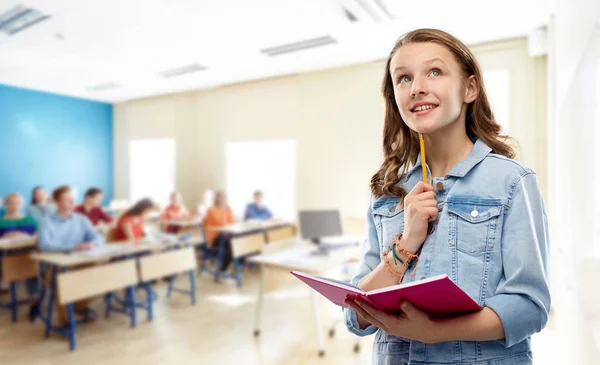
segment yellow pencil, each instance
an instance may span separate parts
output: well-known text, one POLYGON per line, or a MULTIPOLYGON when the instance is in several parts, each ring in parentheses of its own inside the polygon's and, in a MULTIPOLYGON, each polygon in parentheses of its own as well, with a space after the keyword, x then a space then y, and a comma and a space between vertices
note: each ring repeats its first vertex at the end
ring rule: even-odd
POLYGON ((422 168, 423 179, 424 183, 428 184, 427 170, 426 165, 426 161, 425 150, 424 141, 422 133, 419 133, 420 147, 421 156, 422 168))

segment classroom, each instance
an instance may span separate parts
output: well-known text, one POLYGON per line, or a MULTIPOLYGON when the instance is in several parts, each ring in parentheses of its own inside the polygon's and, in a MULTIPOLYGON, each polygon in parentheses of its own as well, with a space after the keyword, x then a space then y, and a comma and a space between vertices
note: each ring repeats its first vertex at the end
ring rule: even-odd
POLYGON ((594 0, 475 1, 311 0, 142 1, 0 0, 0 364, 22 365, 129 364, 398 364, 415 365, 600 364, 600 292, 595 278, 600 276, 600 230, 595 222, 600 198, 600 127, 600 2, 594 0))

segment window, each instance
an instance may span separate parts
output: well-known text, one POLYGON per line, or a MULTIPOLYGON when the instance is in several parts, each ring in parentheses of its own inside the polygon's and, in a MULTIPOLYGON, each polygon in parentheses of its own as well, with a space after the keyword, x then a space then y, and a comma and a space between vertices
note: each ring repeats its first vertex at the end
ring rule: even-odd
POLYGON ((141 139, 130 141, 129 150, 129 197, 132 204, 142 198, 149 197, 156 203, 164 206, 168 204, 169 194, 175 190, 175 143, 174 139, 141 139))
POLYGON ((507 69, 495 69, 491 70, 485 70, 483 73, 484 82, 487 94, 494 114, 497 122, 502 126, 502 134, 508 134, 509 132, 510 105, 509 92, 510 87, 509 70, 507 69))
POLYGON ((245 207, 253 198, 253 192, 260 189, 264 194, 264 204, 269 207, 275 217, 291 220, 295 218, 295 209, 296 148, 296 142, 289 140, 284 141, 246 142, 230 142, 226 144, 226 172, 228 200, 236 216, 243 218, 245 207))

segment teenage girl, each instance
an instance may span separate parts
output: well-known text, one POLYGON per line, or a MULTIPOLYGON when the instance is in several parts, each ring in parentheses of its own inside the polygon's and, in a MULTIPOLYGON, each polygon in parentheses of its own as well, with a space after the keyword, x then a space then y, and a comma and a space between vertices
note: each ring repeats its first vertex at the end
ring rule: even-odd
POLYGON ((471 51, 456 38, 440 30, 420 29, 406 34, 397 41, 388 58, 382 87, 386 109, 383 141, 384 161, 370 182, 373 198, 367 214, 368 237, 360 270, 352 282, 366 291, 444 274, 448 276, 482 307, 481 311, 449 319, 433 319, 407 301, 399 304, 402 315, 385 314, 361 300, 347 300, 346 323, 350 331, 360 336, 377 333, 374 344, 373 364, 429 364, 511 365, 532 363, 531 335, 542 330, 547 323, 550 307, 550 296, 548 284, 548 228, 546 211, 534 171, 513 160, 514 154, 493 114, 485 91, 481 70, 471 51), (426 179, 423 178, 419 134, 423 135, 426 154, 426 179))

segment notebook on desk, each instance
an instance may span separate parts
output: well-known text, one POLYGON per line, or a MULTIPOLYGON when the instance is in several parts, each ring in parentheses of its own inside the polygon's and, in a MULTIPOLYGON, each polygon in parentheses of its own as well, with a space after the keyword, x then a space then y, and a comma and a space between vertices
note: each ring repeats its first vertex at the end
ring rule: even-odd
POLYGON ((290 273, 295 276, 335 304, 342 307, 349 307, 343 302, 347 298, 361 298, 378 308, 389 313, 399 312, 400 304, 404 299, 428 313, 431 317, 450 317, 483 309, 446 275, 437 276, 409 283, 396 285, 367 292, 349 283, 300 272, 294 271, 290 273))

